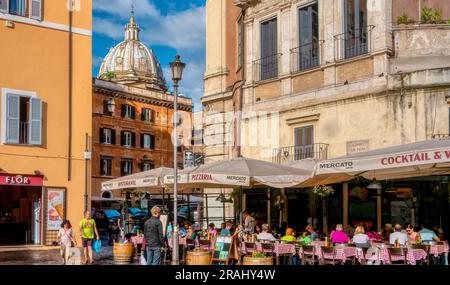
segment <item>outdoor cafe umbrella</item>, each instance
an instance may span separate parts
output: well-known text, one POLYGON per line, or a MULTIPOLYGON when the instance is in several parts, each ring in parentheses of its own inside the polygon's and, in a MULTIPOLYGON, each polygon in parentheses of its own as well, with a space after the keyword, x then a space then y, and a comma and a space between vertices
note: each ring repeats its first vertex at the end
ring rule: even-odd
MULTIPOLYGON (((312 171, 292 167, 254 159, 241 157, 235 159, 220 161, 191 168, 180 171, 178 178, 178 182, 181 186, 194 188, 219 187, 229 188, 242 187, 250 187, 254 185, 264 185, 276 188, 286 188, 301 183, 312 176, 312 171)), ((174 180, 172 175, 166 175, 163 182, 167 185, 173 184, 174 180)))
POLYGON ((330 183, 320 183, 323 184, 328 184, 345 181, 345 180, 333 182, 340 178, 361 176, 367 179, 374 179, 381 180, 433 175, 443 175, 450 174, 450 140, 444 139, 442 140, 430 140, 367 151, 333 159, 321 161, 317 163, 314 174, 314 178, 327 177, 330 183), (329 179, 334 177, 338 179, 329 179))
POLYGON ((172 168, 161 167, 158 168, 130 175, 121 177, 107 181, 102 183, 102 192, 106 191, 117 190, 122 190, 127 189, 129 190, 137 188, 158 189, 165 188, 162 182, 162 178, 166 175, 173 172, 172 168))

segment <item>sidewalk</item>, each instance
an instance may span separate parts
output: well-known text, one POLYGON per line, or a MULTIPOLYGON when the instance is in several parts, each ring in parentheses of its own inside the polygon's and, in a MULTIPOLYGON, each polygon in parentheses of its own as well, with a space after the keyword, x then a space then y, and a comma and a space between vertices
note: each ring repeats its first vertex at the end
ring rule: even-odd
MULTIPOLYGON (((27 246, 4 246, 0 247, 0 265, 61 265, 62 263, 58 246, 38 246, 29 245, 27 246)), ((113 248, 110 246, 104 246, 99 254, 94 254, 94 260, 96 265, 110 265, 114 264, 113 253, 113 248)), ((77 249, 81 252, 81 248, 77 249)))

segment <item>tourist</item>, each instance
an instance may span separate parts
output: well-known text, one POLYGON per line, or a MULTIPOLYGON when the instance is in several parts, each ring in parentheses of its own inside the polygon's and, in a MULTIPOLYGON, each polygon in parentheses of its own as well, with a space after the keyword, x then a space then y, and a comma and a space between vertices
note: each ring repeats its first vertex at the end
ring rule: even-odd
POLYGON ((255 225, 255 219, 250 215, 249 214, 245 209, 242 213, 242 218, 244 222, 244 231, 248 233, 252 234, 254 233, 255 225))
POLYGON ((262 232, 261 228, 262 227, 258 224, 255 225, 255 229, 254 233, 257 234, 261 233, 262 232))
POLYGON ((371 222, 367 222, 369 223, 366 223, 365 233, 369 238, 372 241, 383 241, 383 237, 378 233, 375 231, 371 230, 371 228, 373 224, 371 222))
POLYGON ((444 237, 444 233, 442 229, 437 225, 434 225, 433 228, 433 230, 440 240, 444 240, 445 239, 444 237))
POLYGON ((315 240, 319 239, 319 236, 312 225, 307 225, 305 230, 308 231, 310 236, 311 240, 315 240))
POLYGON ((304 232, 303 230, 302 236, 297 239, 297 242, 307 245, 311 244, 312 240, 310 236, 310 232, 305 230, 304 232))
POLYGON ((359 226, 355 229, 355 233, 352 239, 353 243, 355 243, 357 247, 370 247, 370 239, 366 233, 365 235, 365 231, 363 226, 359 226))
POLYGON ((195 240, 196 238, 196 233, 194 229, 190 224, 187 229, 186 236, 187 239, 195 240))
POLYGON ((281 238, 282 241, 293 242, 296 240, 295 235, 295 233, 293 229, 291 228, 287 228, 285 234, 286 235, 281 238))
POLYGON ((349 237, 353 237, 353 236, 355 233, 355 228, 350 224, 348 224, 345 229, 344 231, 347 235, 349 237))
POLYGON ((160 208, 155 206, 151 210, 152 217, 145 222, 144 227, 144 237, 146 246, 147 254, 147 265, 159 265, 160 262, 161 250, 164 244, 163 232, 162 227, 162 223, 160 220, 160 212, 161 212, 160 208))
POLYGON ((388 223, 386 223, 384 229, 381 233, 381 235, 384 241, 388 241, 390 236, 393 232, 392 228, 392 224, 388 223))
POLYGON ((262 228, 262 232, 256 236, 258 240, 269 241, 274 241, 276 240, 274 236, 270 233, 269 232, 269 225, 267 224, 263 224, 261 228, 262 228))
POLYGON ((226 223, 224 222, 220 224, 222 225, 221 226, 218 232, 220 233, 222 230, 226 228, 226 223))
POLYGON ((343 225, 341 224, 337 224, 336 226, 336 230, 331 232, 330 237, 331 242, 336 243, 348 243, 350 240, 346 233, 343 232, 343 225))
POLYGON ((397 240, 400 245, 406 245, 408 240, 408 235, 402 232, 402 227, 400 224, 396 224, 394 227, 394 232, 390 234, 389 239, 389 243, 393 245, 397 244, 396 243, 397 240))
POLYGON ((171 239, 173 234, 173 227, 172 222, 169 222, 166 229, 166 235, 167 239, 171 239))
POLYGON ((223 236, 229 236, 231 235, 231 231, 232 227, 233 226, 231 222, 227 221, 225 224, 225 228, 221 230, 220 235, 223 236))
POLYGON ((187 229, 189 228, 190 224, 189 222, 185 222, 183 223, 179 223, 180 225, 179 232, 181 237, 184 238, 186 237, 187 233, 187 229))
POLYGON ((414 226, 410 225, 412 224, 407 224, 406 229, 407 237, 408 235, 408 240, 410 244, 415 244, 419 241, 421 240, 420 235, 419 233, 415 231, 414 226))
POLYGON ((71 224, 69 220, 64 220, 61 225, 61 227, 57 235, 57 241, 60 245, 61 249, 60 248, 60 253, 63 260, 63 264, 66 265, 69 257, 71 248, 76 246, 76 241, 74 237, 73 232, 71 228, 71 224))
POLYGON ((435 232, 429 229, 429 225, 428 223, 424 223, 423 225, 422 223, 422 229, 418 232, 420 235, 422 241, 440 241, 439 237, 437 236, 435 232))
POLYGON ((215 225, 214 223, 210 223, 208 226, 208 229, 206 231, 206 235, 210 237, 211 238, 215 238, 213 237, 217 236, 217 228, 216 230, 215 225))
POLYGON ((120 240, 123 240, 125 237, 126 217, 126 213, 124 208, 121 209, 121 214, 118 219, 117 222, 119 228, 120 234, 120 240))
POLYGON ((81 220, 79 225, 82 239, 82 245, 84 249, 85 263, 85 264, 94 263, 93 256, 92 245, 94 237, 94 233, 97 240, 101 240, 96 226, 95 220, 91 218, 91 212, 87 209, 84 214, 84 218, 81 220))

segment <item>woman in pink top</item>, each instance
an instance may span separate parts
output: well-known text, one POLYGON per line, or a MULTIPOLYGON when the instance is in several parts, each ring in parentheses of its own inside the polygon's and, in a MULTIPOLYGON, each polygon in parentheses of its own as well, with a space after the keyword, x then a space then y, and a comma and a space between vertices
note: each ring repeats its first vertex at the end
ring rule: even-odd
POLYGON ((333 243, 348 243, 350 239, 349 238, 343 231, 343 225, 341 224, 337 224, 336 229, 336 231, 331 232, 330 239, 333 243))

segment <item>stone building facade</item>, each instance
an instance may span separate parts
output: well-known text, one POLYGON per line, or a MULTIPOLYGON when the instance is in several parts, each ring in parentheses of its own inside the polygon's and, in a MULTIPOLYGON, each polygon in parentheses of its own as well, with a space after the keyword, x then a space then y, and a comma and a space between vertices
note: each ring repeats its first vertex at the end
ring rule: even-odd
MULTIPOLYGON (((222 12, 206 10, 211 22, 207 29, 207 72, 205 76, 205 94, 202 100, 204 107, 205 139, 213 133, 224 138, 226 146, 213 144, 206 148, 206 158, 232 157, 240 143, 240 153, 244 156, 282 163, 307 158, 326 159, 366 150, 374 149, 429 139, 449 132, 450 60, 449 47, 450 25, 444 24, 397 25, 397 17, 405 13, 418 22, 420 9, 426 6, 441 10, 444 19, 450 18, 450 6, 442 1, 361 0, 312 1, 308 0, 230 0, 226 1, 208 1, 207 5, 219 5, 222 12), (236 108, 237 96, 233 96, 234 88, 242 78, 242 109, 236 108), (234 77, 241 49, 243 60, 243 77, 234 77), (226 113, 242 110, 242 120, 232 120, 235 116, 226 113), (226 47, 235 51, 225 51, 216 56, 219 47, 226 47), (225 7, 233 4, 240 8, 239 12, 230 8, 225 13, 225 7), (229 28, 228 21, 234 21, 234 28, 229 28), (236 32, 223 33, 227 28, 236 32), (223 114, 222 122, 217 114, 223 114), (212 121, 208 116, 216 116, 212 121)), ((286 208, 284 219, 289 214, 286 208)))

